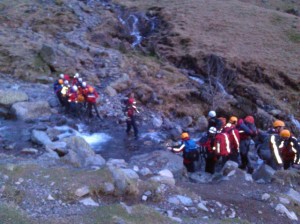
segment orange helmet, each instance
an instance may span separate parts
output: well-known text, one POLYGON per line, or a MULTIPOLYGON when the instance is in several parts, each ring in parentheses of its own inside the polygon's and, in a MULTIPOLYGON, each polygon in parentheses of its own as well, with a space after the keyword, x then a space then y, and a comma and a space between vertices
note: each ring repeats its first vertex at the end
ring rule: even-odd
POLYGON ((92 93, 94 92, 94 88, 93 87, 89 87, 88 90, 91 94, 92 93))
POLYGON ((184 132, 181 134, 181 138, 184 139, 189 138, 189 134, 187 132, 184 132))
POLYGON ((273 127, 275 128, 280 127, 284 127, 285 125, 285 123, 283 121, 279 120, 275 120, 273 123, 273 127))
POLYGON ((243 120, 246 122, 252 124, 254 124, 254 120, 253 116, 248 116, 243 120))
POLYGON ((280 133, 280 137, 285 138, 289 138, 291 135, 290 131, 285 129, 286 130, 282 130, 280 133))
POLYGON ((59 84, 63 84, 64 83, 63 79, 59 79, 58 82, 59 84))
POLYGON ((237 123, 238 119, 236 116, 231 116, 229 120, 230 123, 233 124, 237 123))

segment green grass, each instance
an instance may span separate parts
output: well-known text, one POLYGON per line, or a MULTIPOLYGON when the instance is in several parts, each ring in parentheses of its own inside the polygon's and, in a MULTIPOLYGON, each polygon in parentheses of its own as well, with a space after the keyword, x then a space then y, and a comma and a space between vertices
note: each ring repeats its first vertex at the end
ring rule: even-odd
POLYGON ((1 224, 33 224, 33 222, 28 219, 23 213, 12 206, 5 205, 1 204, 3 205, 0 205, 0 219, 1 224))
POLYGON ((287 35, 290 41, 294 43, 300 43, 300 32, 299 32, 295 30, 291 30, 287 32, 287 35))

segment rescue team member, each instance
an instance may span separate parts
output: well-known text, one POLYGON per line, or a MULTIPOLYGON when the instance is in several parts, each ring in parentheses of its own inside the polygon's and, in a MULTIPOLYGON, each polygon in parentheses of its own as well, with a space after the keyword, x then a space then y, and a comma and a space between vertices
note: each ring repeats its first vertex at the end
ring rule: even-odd
POLYGON ((256 146, 259 157, 268 165, 272 167, 273 169, 277 169, 278 167, 278 161, 280 161, 279 156, 279 149, 278 151, 276 140, 277 142, 279 137, 280 132, 284 129, 285 125, 284 121, 279 120, 275 120, 272 125, 272 128, 265 132, 263 131, 259 131, 256 140, 256 146))
POLYGON ((222 122, 216 117, 216 112, 214 111, 209 111, 208 116, 208 129, 207 129, 208 131, 210 127, 216 127, 217 130, 220 130, 222 126, 222 122))
POLYGON ((69 82, 68 80, 65 80, 63 86, 61 90, 61 94, 64 106, 66 107, 66 112, 70 111, 69 110, 68 95, 67 95, 69 91, 70 87, 69 82))
POLYGON ((278 147, 281 158, 282 158, 283 168, 286 169, 290 168, 292 165, 296 164, 300 164, 300 146, 297 139, 293 136, 291 134, 289 130, 282 130, 280 133, 279 145, 278 147))
POLYGON ((63 81, 64 83, 63 79, 60 79, 56 81, 53 86, 54 90, 54 92, 56 95, 62 107, 63 105, 64 107, 64 102, 62 97, 61 90, 63 87, 63 81))
POLYGON ((247 172, 251 174, 253 172, 253 168, 250 162, 248 155, 249 152, 252 139, 253 138, 257 135, 257 130, 253 116, 247 116, 243 119, 239 119, 237 125, 237 129, 239 130, 240 136, 240 147, 241 165, 238 167, 242 169, 247 169, 247 172))
POLYGON ((214 127, 210 127, 207 134, 202 138, 200 139, 199 144, 200 146, 205 148, 206 155, 205 158, 205 172, 212 174, 216 173, 215 172, 215 166, 218 159, 215 153, 214 146, 215 148, 215 137, 217 133, 217 129, 214 127))
POLYGON ((238 163, 239 161, 238 162, 240 143, 240 136, 239 131, 236 127, 236 126, 238 119, 237 117, 233 116, 231 116, 228 122, 222 130, 223 133, 227 133, 228 135, 230 146, 230 150, 229 159, 233 161, 238 163))
POLYGON ((74 86, 72 86, 69 90, 67 94, 68 96, 68 105, 69 103, 68 111, 66 112, 70 112, 76 116, 79 116, 78 103, 78 88, 75 84, 74 86))
POLYGON ((125 111, 126 119, 127 128, 126 129, 126 133, 129 134, 131 130, 132 127, 134 131, 134 135, 137 140, 138 136, 138 130, 136 120, 136 113, 139 113, 139 111, 136 106, 136 102, 134 97, 134 93, 131 93, 128 100, 127 99, 125 111))
POLYGON ((63 81, 67 80, 69 83, 71 81, 70 76, 67 74, 60 74, 60 79, 63 79, 63 81))
POLYGON ((88 88, 88 92, 86 93, 86 97, 87 107, 88 115, 89 117, 93 117, 92 109, 93 107, 95 111, 98 118, 100 118, 96 104, 97 99, 99 96, 99 95, 95 89, 93 87, 89 86, 88 88))
POLYGON ((183 164, 189 173, 191 173, 195 172, 195 166, 194 162, 199 160, 199 153, 197 149, 198 147, 195 141, 191 139, 190 138, 188 133, 187 132, 183 132, 181 135, 181 139, 182 141, 180 146, 174 147, 169 148, 171 151, 176 153, 183 152, 183 164))
POLYGON ((79 73, 76 73, 73 77, 72 82, 72 86, 77 85, 79 85, 79 77, 80 77, 79 73))

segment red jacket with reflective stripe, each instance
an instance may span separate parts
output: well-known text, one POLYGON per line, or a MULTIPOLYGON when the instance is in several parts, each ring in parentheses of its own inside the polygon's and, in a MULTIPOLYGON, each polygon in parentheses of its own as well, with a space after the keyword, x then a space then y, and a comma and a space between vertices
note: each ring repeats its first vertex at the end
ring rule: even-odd
POLYGON ((230 145, 228 135, 227 133, 217 133, 215 139, 214 150, 216 154, 216 155, 225 156, 229 155, 230 151, 230 145))
POLYGON ((87 93, 86 98, 87 102, 90 103, 96 103, 96 101, 99 95, 96 91, 95 91, 91 93, 89 92, 87 93))
POLYGON ((240 141, 240 135, 239 130, 234 126, 236 125, 231 125, 233 126, 228 127, 230 126, 225 126, 224 130, 223 128, 223 133, 227 133, 228 135, 230 145, 230 149, 234 150, 238 152, 239 151, 240 141))

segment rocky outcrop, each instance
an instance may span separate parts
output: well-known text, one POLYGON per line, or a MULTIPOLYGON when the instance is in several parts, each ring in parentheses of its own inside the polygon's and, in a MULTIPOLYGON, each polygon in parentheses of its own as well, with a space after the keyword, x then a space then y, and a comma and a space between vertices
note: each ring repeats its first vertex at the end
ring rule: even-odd
POLYGON ((6 116, 9 115, 9 111, 11 106, 15 103, 24 101, 28 101, 28 96, 25 92, 13 90, 9 89, 11 90, 0 90, 0 116, 1 114, 6 116))
POLYGON ((12 105, 12 114, 20 120, 25 120, 36 119, 45 116, 49 116, 51 111, 50 112, 50 107, 47 101, 37 101, 35 102, 19 102, 12 105))

